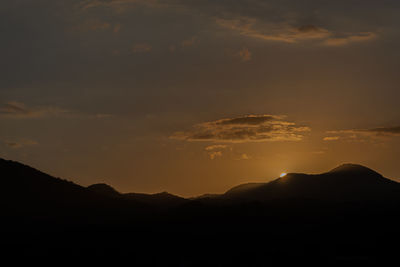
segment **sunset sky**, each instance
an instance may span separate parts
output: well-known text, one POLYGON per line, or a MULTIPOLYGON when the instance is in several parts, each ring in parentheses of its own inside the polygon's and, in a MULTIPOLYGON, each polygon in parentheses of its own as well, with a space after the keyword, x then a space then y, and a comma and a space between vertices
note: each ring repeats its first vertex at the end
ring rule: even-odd
POLYGON ((240 183, 271 181, 284 172, 320 173, 346 162, 359 163, 374 169, 389 178, 400 180, 400 15, 400 1, 396 0, 86 0, 5 0, 0 3, 0 26, 2 35, 0 45, 0 157, 19 161, 51 174, 83 185, 104 182, 123 192, 168 192, 183 196, 192 196, 207 193, 221 193, 240 183))

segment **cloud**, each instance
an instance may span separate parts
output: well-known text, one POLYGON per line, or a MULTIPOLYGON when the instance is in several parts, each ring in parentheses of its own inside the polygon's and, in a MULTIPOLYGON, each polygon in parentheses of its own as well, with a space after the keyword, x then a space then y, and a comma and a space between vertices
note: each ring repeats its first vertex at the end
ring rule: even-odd
POLYGON ((68 111, 57 107, 31 107, 33 108, 28 107, 24 104, 19 102, 8 102, 0 107, 0 117, 7 118, 18 118, 22 119, 39 118, 51 116, 56 116, 68 113, 68 111))
POLYGON ((214 152, 210 152, 209 155, 210 159, 213 160, 218 157, 222 157, 222 151, 212 151, 214 152))
POLYGON ((353 142, 378 139, 391 137, 395 137, 400 136, 400 126, 393 127, 383 127, 367 129, 352 129, 348 130, 330 131, 326 132, 331 135, 333 134, 336 136, 328 136, 323 138, 324 141, 335 141, 339 140, 346 141, 355 141, 353 142))
POLYGON ((251 60, 252 54, 249 50, 248 48, 244 48, 240 50, 238 54, 239 56, 242 60, 243 61, 247 61, 251 60))
POLYGON ((323 140, 326 141, 335 141, 340 139, 340 137, 338 136, 327 136, 329 137, 324 137, 323 140))
MULTIPOLYGON (((336 14, 337 10, 341 10, 350 5, 345 0, 334 3, 333 6, 341 7, 336 9, 316 1, 311 9, 307 5, 297 4, 298 1, 289 1, 290 4, 275 0, 264 1, 262 0, 239 0, 234 5, 226 1, 220 0, 209 1, 165 0, 86 0, 77 5, 79 9, 89 11, 95 9, 102 8, 113 9, 119 11, 125 11, 131 8, 141 7, 152 8, 161 8, 187 15, 201 14, 202 17, 212 21, 221 27, 247 37, 267 41, 272 41, 290 43, 295 43, 308 40, 314 40, 323 45, 330 46, 343 46, 351 43, 364 42, 374 39, 378 36, 369 28, 374 27, 374 25, 363 27, 363 31, 348 32, 348 27, 339 26, 341 23, 331 24, 347 12, 340 12, 336 14), (330 25, 331 30, 322 25, 321 21, 315 14, 314 10, 325 11, 328 15, 332 14, 334 15, 323 17, 325 24, 330 25), (316 16, 312 21, 310 17, 316 16)), ((354 20, 359 16, 365 14, 362 11, 364 7, 357 6, 357 11, 353 12, 354 20)), ((195 40, 192 38, 182 42, 182 46, 193 45, 195 40)))
POLYGON ((267 115, 246 115, 238 117, 222 119, 214 121, 202 123, 195 125, 192 130, 174 133, 170 138, 172 139, 190 141, 200 141, 223 142, 233 143, 254 142, 294 141, 300 141, 304 138, 304 134, 310 131, 310 128, 306 126, 299 126, 292 122, 285 121, 285 116, 267 115))
POLYGON ((394 136, 400 136, 400 126, 395 126, 397 127, 383 127, 370 129, 366 130, 367 132, 376 134, 377 135, 394 136))
POLYGON ((211 145, 206 147, 205 148, 206 152, 207 150, 208 156, 209 156, 211 160, 213 160, 218 157, 222 157, 223 155, 223 150, 227 149, 229 147, 226 145, 211 145))
MULTIPOLYGON (((348 27, 344 28, 338 24, 335 25, 329 22, 334 19, 329 17, 324 20, 326 25, 330 25, 330 29, 322 24, 318 18, 311 20, 306 18, 311 16, 309 8, 305 8, 293 1, 293 4, 287 5, 275 0, 266 2, 261 0, 245 1, 239 1, 234 5, 224 1, 201 1, 171 0, 86 0, 77 5, 79 10, 95 12, 105 12, 100 8, 111 9, 122 12, 139 7, 162 9, 166 12, 171 11, 177 14, 182 14, 189 15, 199 14, 211 22, 215 27, 215 23, 221 28, 225 29, 246 37, 266 41, 271 41, 289 43, 295 43, 312 40, 319 44, 327 46, 344 46, 353 43, 365 42, 374 39, 378 36, 370 28, 374 26, 363 27, 363 31, 349 31, 348 27)), ((180 42, 182 47, 190 46, 194 45, 196 41, 195 37, 180 42)), ((91 28, 101 29, 110 27, 110 25, 92 22, 91 28)), ((315 3, 317 9, 326 9, 324 5, 315 3)), ((345 5, 343 3, 337 3, 338 6, 345 5)), ((335 13, 330 9, 328 13, 335 13)), ((118 26, 111 27, 118 30, 118 26)))
POLYGON ((214 150, 223 149, 227 148, 227 145, 213 145, 205 147, 206 152, 207 151, 211 151, 214 150))
POLYGON ((240 158, 242 160, 248 160, 252 157, 249 156, 245 153, 243 153, 240 158))
POLYGON ((257 20, 253 18, 243 17, 233 19, 222 19, 218 18, 216 21, 218 25, 224 28, 232 30, 237 32, 241 35, 257 39, 271 41, 277 41, 289 43, 293 43, 301 40, 314 39, 321 39, 326 38, 332 35, 332 33, 325 29, 317 27, 313 25, 306 25, 298 27, 294 27, 282 24, 257 25, 257 20))
POLYGON ((43 106, 29 107, 24 103, 12 101, 13 102, 8 102, 0 106, 0 118, 7 119, 36 119, 52 117, 73 118, 96 119, 105 119, 110 118, 114 115, 105 113, 90 114, 86 113, 75 112, 52 106, 43 106))
POLYGON ((340 37, 335 37, 327 39, 323 42, 324 45, 331 46, 341 46, 356 42, 361 42, 371 40, 376 38, 377 36, 375 33, 371 32, 361 32, 363 33, 349 34, 348 36, 340 37))
POLYGON ((316 150, 318 151, 313 151, 310 153, 317 155, 321 155, 326 153, 326 151, 324 150, 316 150))
POLYGON ((24 147, 29 146, 37 145, 39 144, 35 141, 26 139, 21 139, 23 140, 15 141, 4 141, 5 145, 6 145, 11 148, 15 148, 15 149, 24 147))
POLYGON ((237 17, 239 18, 227 19, 216 18, 216 22, 220 27, 225 28, 238 33, 241 35, 252 38, 267 41, 272 41, 290 43, 296 43, 300 41, 313 40, 319 41, 322 45, 333 46, 342 46, 351 43, 371 40, 377 37, 376 33, 370 32, 348 33, 334 32, 318 26, 310 24, 294 27, 285 22, 273 23, 263 23, 254 18, 246 17, 237 17))
POLYGON ((132 52, 135 53, 145 53, 150 52, 152 48, 149 44, 143 43, 139 44, 135 44, 132 49, 132 52))

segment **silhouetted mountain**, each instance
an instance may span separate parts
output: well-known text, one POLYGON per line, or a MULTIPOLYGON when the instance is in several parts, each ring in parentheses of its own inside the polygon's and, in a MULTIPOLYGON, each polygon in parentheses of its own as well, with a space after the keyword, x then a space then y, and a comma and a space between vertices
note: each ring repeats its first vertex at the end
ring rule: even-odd
POLYGON ((78 202, 90 194, 86 189, 78 185, 68 181, 53 177, 30 167, 16 162, 0 159, 0 168, 2 189, 1 196, 16 204, 23 200, 22 205, 31 204, 32 202, 51 203, 59 203, 70 204, 78 202))
POLYGON ((283 177, 264 184, 260 183, 244 184, 233 188, 225 193, 221 198, 239 201, 266 201, 274 199, 310 199, 330 201, 339 201, 343 202, 350 201, 369 201, 373 200, 377 201, 399 199, 400 197, 400 184, 384 177, 378 173, 364 166, 352 164, 344 164, 326 173, 313 175, 294 173, 290 173, 283 177))
POLYGON ((108 185, 103 183, 98 183, 100 184, 94 184, 87 187, 87 189, 93 192, 95 192, 99 194, 108 196, 113 197, 122 197, 122 194, 117 191, 112 187, 108 185))
POLYGON ((173 195, 167 192, 163 192, 154 194, 134 193, 126 193, 124 194, 117 191, 112 187, 103 183, 98 184, 94 184, 87 187, 87 189, 93 192, 103 195, 116 198, 121 198, 127 200, 132 200, 138 203, 142 203, 147 205, 156 206, 160 208, 168 208, 172 207, 177 206, 186 202, 187 200, 183 198, 173 195))
POLYGON ((74 219, 76 221, 80 218, 84 217, 91 221, 98 217, 102 217, 120 212, 125 213, 130 213, 134 211, 139 211, 143 205, 132 200, 117 199, 103 193, 95 192, 95 190, 86 188, 69 181, 53 177, 30 167, 17 162, 0 159, 1 188, 0 196, 3 215, 23 217, 28 221, 31 219, 40 220, 47 220, 50 218, 59 218, 59 220, 74 219))
POLYGON ((160 192, 162 193, 151 194, 135 193, 131 193, 123 194, 123 198, 135 200, 139 202, 148 204, 153 205, 162 206, 166 207, 177 206, 181 204, 185 203, 189 200, 171 194, 167 192, 160 192))
POLYGON ((252 190, 260 187, 265 185, 265 183, 245 183, 247 184, 242 184, 234 187, 227 191, 224 195, 227 196, 231 196, 240 195, 252 190))
POLYGON ((377 177, 381 177, 383 176, 373 170, 364 166, 358 164, 354 164, 346 163, 348 164, 343 164, 329 171, 328 173, 332 173, 344 175, 349 175, 351 174, 360 176, 361 175, 373 176, 377 177))
POLYGON ((363 166, 351 164, 342 165, 326 173, 312 175, 292 173, 268 183, 250 183, 237 186, 220 195, 206 195, 189 199, 180 198, 165 192, 157 194, 120 193, 107 184, 95 184, 86 188, 65 180, 56 178, 19 163, 0 159, 1 191, 1 244, 6 246, 0 250, 0 256, 9 256, 13 261, 27 259, 31 262, 35 258, 52 262, 70 260, 74 264, 87 256, 89 264, 104 263, 105 258, 114 265, 116 260, 124 259, 136 266, 251 266, 282 265, 282 261, 294 263, 327 262, 335 266, 350 262, 365 263, 397 256, 397 246, 390 245, 400 239, 400 185, 363 166))
POLYGON ((188 198, 191 200, 198 200, 207 199, 211 199, 221 196, 221 194, 202 194, 202 195, 194 197, 188 198))

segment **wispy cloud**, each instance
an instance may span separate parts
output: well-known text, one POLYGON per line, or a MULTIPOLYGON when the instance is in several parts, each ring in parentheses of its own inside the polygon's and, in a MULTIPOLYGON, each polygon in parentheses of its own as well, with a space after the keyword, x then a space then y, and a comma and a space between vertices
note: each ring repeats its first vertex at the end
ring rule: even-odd
POLYGON ((238 33, 245 36, 262 40, 273 41, 278 41, 282 42, 293 43, 301 40, 314 39, 320 39, 327 38, 333 34, 325 29, 317 27, 313 25, 308 25, 297 27, 293 27, 283 24, 279 24, 257 25, 257 20, 252 18, 244 17, 232 19, 217 19, 216 21, 218 25, 224 28, 229 29, 238 33))
MULTIPOLYGON (((313 40, 317 44, 328 46, 344 46, 353 43, 357 43, 369 41, 378 37, 373 28, 365 31, 365 27, 360 31, 348 31, 348 29, 338 28, 328 23, 329 27, 321 25, 321 21, 316 20, 306 24, 301 18, 306 12, 296 5, 290 5, 284 4, 279 1, 270 1, 266 2, 261 0, 249 1, 238 1, 239 4, 235 5, 225 1, 195 1, 173 0, 86 0, 81 2, 77 7, 81 10, 92 11, 101 8, 111 9, 119 11, 125 11, 139 7, 153 8, 178 11, 188 14, 197 14, 201 13, 203 17, 217 24, 220 28, 225 29, 246 37, 259 40, 289 43, 296 43, 313 40), (292 13, 292 15, 282 13, 282 9, 286 9, 292 13), (260 16, 260 10, 265 10, 266 15, 260 16)), ((196 41, 196 37, 182 41, 180 45, 184 47, 193 45, 196 41)), ((90 28, 99 28, 109 27, 109 25, 91 22, 90 28)), ((338 3, 339 6, 344 3, 338 3)))
POLYGON ((359 33, 355 33, 346 35, 348 36, 338 37, 334 37, 326 39, 323 43, 324 45, 331 46, 340 46, 347 45, 351 43, 353 43, 367 41, 377 38, 376 34, 372 32, 363 32, 359 33))
POLYGON ((223 119, 202 123, 195 125, 192 130, 174 133, 170 138, 179 140, 194 141, 201 141, 224 142, 234 143, 253 142, 264 142, 287 141, 300 141, 304 138, 304 134, 310 131, 310 128, 306 126, 299 126, 294 123, 285 120, 286 116, 268 115, 247 115, 238 117, 223 119))
POLYGON ((216 18, 216 22, 220 27, 225 28, 244 36, 251 38, 267 41, 273 41, 289 43, 296 43, 301 41, 314 40, 319 41, 320 44, 330 46, 340 46, 349 44, 355 42, 359 42, 371 40, 378 36, 372 32, 359 32, 353 33, 343 32, 335 32, 312 24, 306 25, 301 25, 297 27, 291 26, 284 22, 276 23, 260 23, 257 19, 248 17, 237 17, 239 18, 227 19, 216 18))
POLYGON ((228 147, 227 145, 213 145, 205 147, 206 152, 207 151, 211 151, 219 149, 224 149, 228 147))
POLYGON ((212 151, 208 153, 211 160, 213 160, 217 158, 218 157, 222 157, 222 151, 212 151))
POLYGON ((44 107, 27 107, 24 103, 18 102, 8 102, 0 107, 0 117, 7 118, 19 118, 24 119, 35 118, 39 118, 51 116, 57 116, 68 113, 68 111, 57 107, 46 106, 44 107))
POLYGON ((212 160, 216 159, 218 157, 222 157, 223 155, 223 151, 229 147, 226 145, 212 145, 210 146, 205 147, 205 151, 206 150, 209 157, 212 160))
POLYGON ((326 134, 330 135, 323 138, 324 141, 336 141, 340 140, 345 141, 355 141, 355 142, 368 140, 375 139, 379 139, 391 137, 395 137, 400 136, 400 126, 393 127, 382 127, 367 129, 351 129, 347 130, 329 131, 326 134))
POLYGON ((20 102, 12 101, 3 104, 0 108, 0 118, 5 119, 37 119, 54 117, 71 118, 96 119, 107 119, 113 117, 113 114, 101 113, 97 113, 93 114, 67 110, 59 107, 53 106, 29 106, 20 102))
POLYGON ((242 155, 241 153, 240 160, 248 160, 252 158, 248 155, 249 154, 244 153, 242 155))
POLYGON ((4 144, 9 147, 12 148, 16 149, 28 146, 32 146, 37 145, 39 144, 35 141, 27 139, 20 139, 22 140, 14 141, 4 141, 4 144))
POLYGON ((324 137, 323 140, 326 141, 335 141, 340 139, 340 137, 338 136, 326 136, 328 137, 324 137))

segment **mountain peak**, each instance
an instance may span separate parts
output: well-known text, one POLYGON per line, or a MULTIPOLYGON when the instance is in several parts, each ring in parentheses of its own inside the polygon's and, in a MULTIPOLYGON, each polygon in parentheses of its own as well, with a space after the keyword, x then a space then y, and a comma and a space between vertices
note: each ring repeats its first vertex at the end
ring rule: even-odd
POLYGON ((373 175, 381 176, 380 174, 373 170, 364 166, 358 164, 346 163, 347 164, 343 164, 329 171, 328 173, 338 173, 345 174, 343 173, 354 174, 373 175))
POLYGON ((97 183, 99 184, 94 184, 87 187, 88 190, 104 195, 117 197, 121 195, 121 194, 112 187, 104 183, 97 183))

